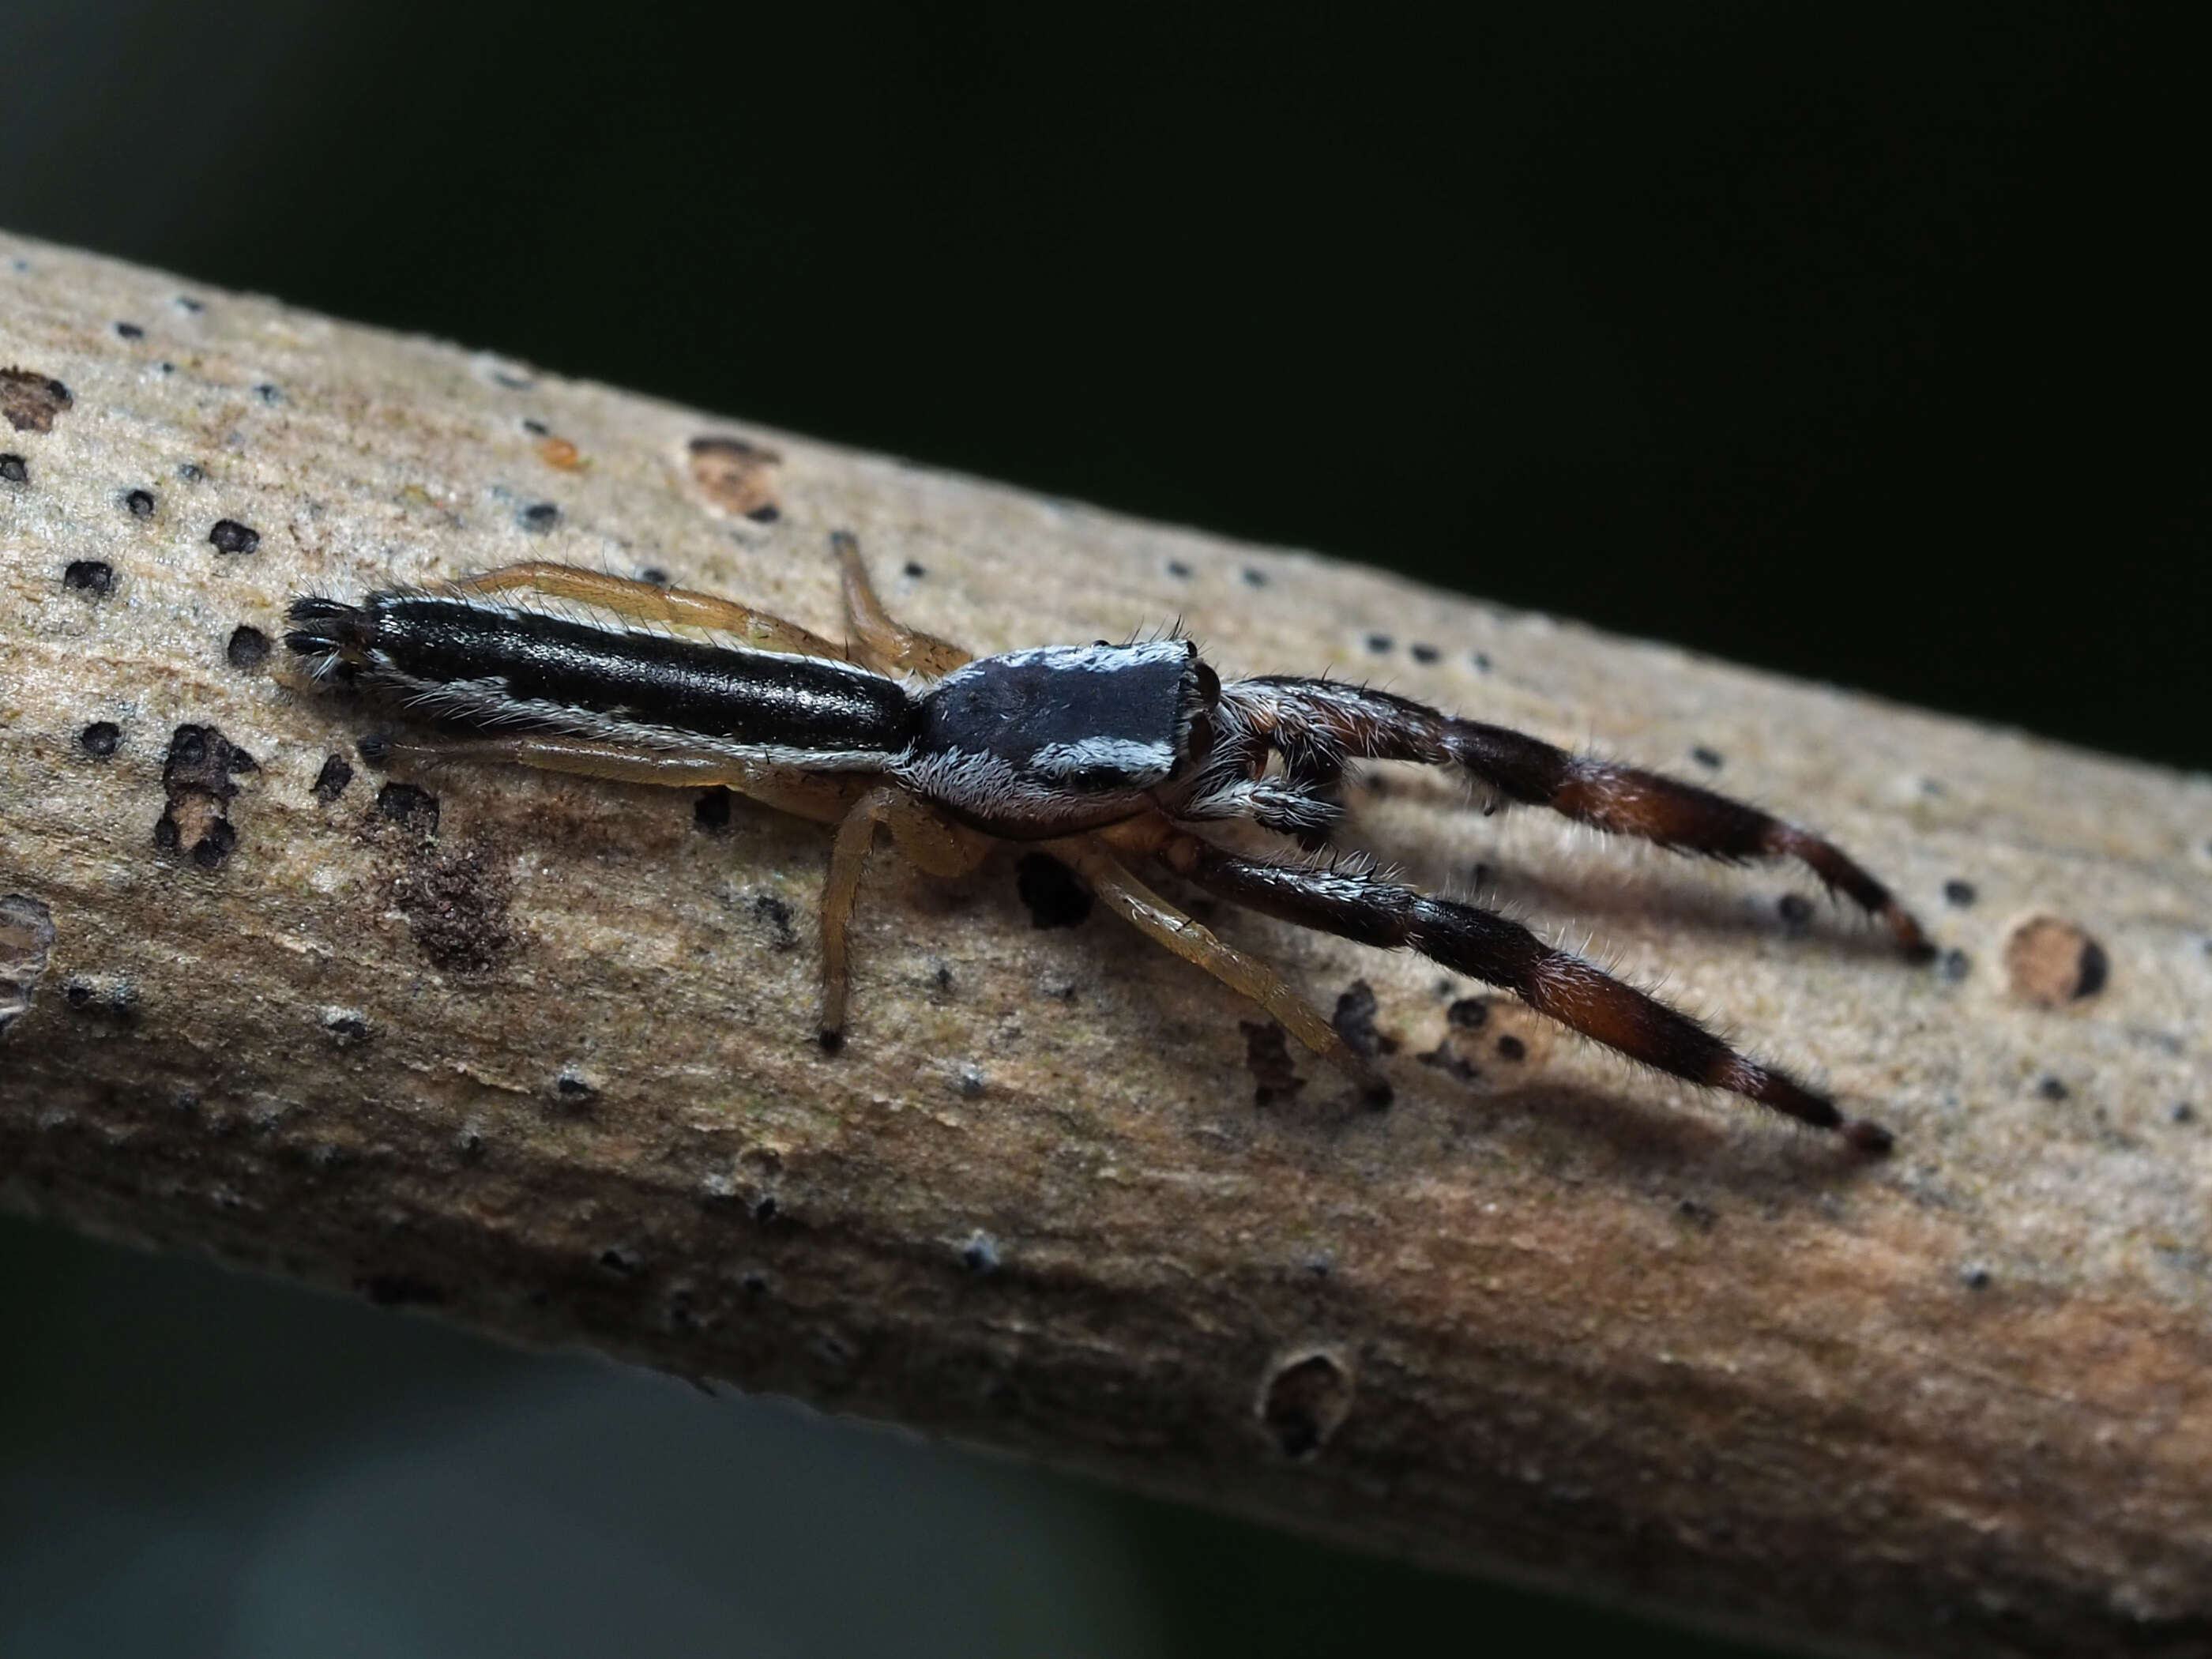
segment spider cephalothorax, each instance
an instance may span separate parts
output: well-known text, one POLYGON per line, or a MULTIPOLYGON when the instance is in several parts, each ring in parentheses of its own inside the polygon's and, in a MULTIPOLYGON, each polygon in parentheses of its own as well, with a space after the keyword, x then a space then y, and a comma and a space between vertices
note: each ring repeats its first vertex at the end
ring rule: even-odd
POLYGON ((1316 678, 1219 678, 1187 639, 1037 648, 981 658, 896 623, 882 611, 851 538, 836 545, 854 640, 848 648, 735 602, 553 564, 514 565, 437 590, 374 592, 357 605, 310 596, 294 602, 287 644, 320 676, 341 672, 402 696, 422 713, 495 734, 363 748, 397 763, 501 762, 665 786, 727 785, 773 806, 839 824, 823 901, 823 1044, 842 1040, 847 992, 845 932, 860 876, 880 827, 923 869, 953 875, 974 867, 996 840, 1042 842, 1073 865, 1108 905, 1146 933, 1256 1001, 1307 1046, 1340 1064, 1375 1099, 1389 1088, 1328 1020, 1270 968, 1231 946, 1134 879, 1122 860, 1147 858, 1215 896, 1370 945, 1412 948, 1462 975, 1514 991, 1538 1010, 1631 1057, 1698 1083, 1732 1091, 1878 1152, 1890 1137, 1778 1071, 1747 1059, 1692 1018, 1493 912, 1389 880, 1358 865, 1276 860, 1231 851, 1189 826, 1243 819, 1314 850, 1327 848, 1344 818, 1341 781, 1354 762, 1398 761, 1459 769, 1501 800, 1539 805, 1601 830, 1724 860, 1792 856, 1888 927, 1908 957, 1929 954, 1917 922, 1880 882, 1828 841, 1735 799, 1643 769, 1576 755, 1524 733, 1455 717, 1391 693, 1316 678), (604 626, 526 602, 534 598, 594 606, 612 619, 604 626))
POLYGON ((988 656, 956 669, 922 694, 914 747, 896 770, 900 781, 974 828, 1006 839, 1037 840, 1103 827, 1147 811, 1156 793, 1203 761, 1210 744, 1219 679, 1188 639, 1166 639, 1125 646, 1055 647, 988 656))

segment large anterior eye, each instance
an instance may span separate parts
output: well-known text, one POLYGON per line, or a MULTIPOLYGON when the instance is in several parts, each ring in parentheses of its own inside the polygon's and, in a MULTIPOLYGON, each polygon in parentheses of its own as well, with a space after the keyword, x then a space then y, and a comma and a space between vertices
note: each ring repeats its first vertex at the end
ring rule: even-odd
POLYGON ((1107 767, 1088 767, 1079 769, 1067 775, 1066 782, 1076 790, 1088 792, 1109 790, 1126 785, 1126 776, 1117 769, 1107 767))

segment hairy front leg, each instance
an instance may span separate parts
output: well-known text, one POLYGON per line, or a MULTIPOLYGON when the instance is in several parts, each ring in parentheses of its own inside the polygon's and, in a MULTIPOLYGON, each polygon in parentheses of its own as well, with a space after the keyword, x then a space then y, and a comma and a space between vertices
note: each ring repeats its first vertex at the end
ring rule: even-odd
POLYGON ((1877 1123, 1845 1117, 1832 1103, 1778 1069, 1759 1065, 1735 1050, 1694 1019, 1580 958, 1547 945, 1526 927, 1494 913, 1433 896, 1359 872, 1283 866, 1230 854, 1194 836, 1177 833, 1155 854, 1168 867, 1212 893, 1287 921, 1381 948, 1411 948, 1457 973, 1513 992, 1537 1011, 1637 1060, 1698 1084, 1733 1092, 1814 1127, 1838 1132, 1862 1152, 1887 1152, 1892 1137, 1877 1123))
POLYGON ((1841 893, 1885 925, 1910 958, 1926 961, 1934 952, 1919 924, 1886 885, 1826 839, 1742 802, 1653 771, 1578 755, 1510 728, 1459 719, 1389 692, 1337 682, 1282 677, 1231 682, 1222 697, 1238 760, 1254 769, 1269 748, 1281 755, 1290 779, 1322 785, 1333 782, 1348 760, 1371 759, 1459 766, 1510 800, 1545 808, 1604 831, 1642 839, 1673 850, 1735 862, 1758 858, 1794 858, 1807 866, 1831 890, 1841 893))

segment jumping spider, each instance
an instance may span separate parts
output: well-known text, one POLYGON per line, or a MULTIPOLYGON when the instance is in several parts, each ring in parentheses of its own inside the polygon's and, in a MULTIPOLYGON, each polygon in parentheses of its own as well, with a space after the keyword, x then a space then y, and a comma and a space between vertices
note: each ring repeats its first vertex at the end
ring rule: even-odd
POLYGON ((725 785, 774 807, 838 826, 822 902, 822 1046, 841 1045, 848 990, 846 926, 879 827, 912 863, 942 877, 969 872, 999 840, 1037 843, 1073 866, 1109 907, 1147 935, 1256 1002, 1309 1048, 1339 1066, 1379 1102, 1389 1085, 1273 969, 1229 945, 1137 880, 1123 860, 1146 858, 1216 896, 1376 947, 1411 947, 1455 972, 1514 992, 1538 1011, 1629 1056, 1695 1083, 1729 1091, 1879 1153, 1891 1137, 1776 1069, 1753 1063, 1688 1017, 1492 912, 1396 884, 1359 867, 1247 857, 1193 833, 1193 824, 1245 819, 1314 852, 1328 848, 1345 814, 1338 796, 1348 762, 1384 760, 1458 767, 1505 800, 1540 805, 1599 829, 1725 860, 1791 856, 1887 926, 1910 956, 1929 953, 1920 927, 1882 884, 1829 842, 1743 804, 1652 772, 1584 757, 1503 727, 1455 718, 1392 693, 1325 679, 1273 676, 1223 681, 1186 638, 1036 648, 981 658, 894 622, 878 602, 853 537, 833 537, 853 641, 848 648, 738 603, 555 563, 524 562, 438 587, 373 592, 358 606, 311 596, 292 602, 287 644, 320 677, 350 677, 404 697, 412 709, 483 733, 419 742, 368 739, 362 753, 376 763, 502 763, 673 787, 725 785), (607 626, 558 613, 567 602, 609 614, 607 626))

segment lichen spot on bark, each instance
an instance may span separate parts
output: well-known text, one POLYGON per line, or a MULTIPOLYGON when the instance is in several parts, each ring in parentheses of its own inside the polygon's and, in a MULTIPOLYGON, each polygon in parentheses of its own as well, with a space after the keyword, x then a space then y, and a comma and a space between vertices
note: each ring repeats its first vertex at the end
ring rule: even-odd
POLYGON ((2078 924, 2040 915, 2017 927, 2007 942, 2004 957, 2009 987, 2014 997, 2034 1006, 2053 1009, 2094 996, 2104 988, 2109 974, 2109 959, 2102 945, 2078 924))

